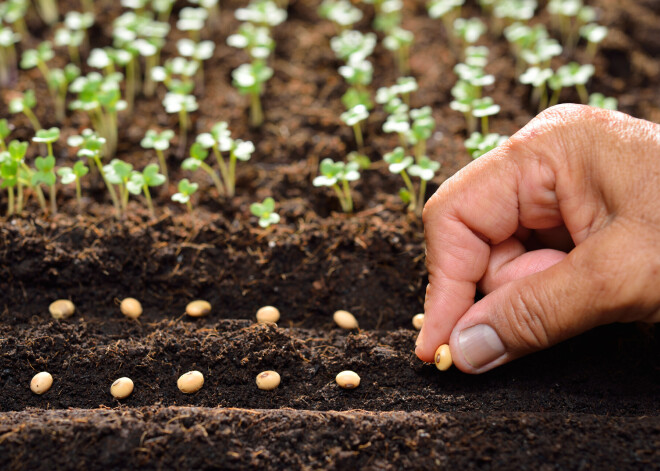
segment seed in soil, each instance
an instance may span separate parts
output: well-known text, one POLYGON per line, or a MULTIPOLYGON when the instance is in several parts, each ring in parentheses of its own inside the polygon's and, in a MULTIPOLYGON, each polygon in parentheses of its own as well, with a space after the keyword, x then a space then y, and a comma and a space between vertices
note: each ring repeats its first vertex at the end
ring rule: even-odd
POLYGON ((207 315, 211 310, 211 305, 209 302, 202 300, 196 300, 189 303, 186 308, 186 312, 189 316, 194 317, 201 317, 207 315))
POLYGON ((343 329, 349 330, 358 328, 358 322, 354 316, 354 315, 347 311, 343 310, 338 310, 333 314, 333 319, 338 326, 343 329))
POLYGON ((424 321, 425 316, 423 313, 419 313, 414 316, 412 320, 412 323, 415 329, 419 330, 422 328, 424 321))
POLYGON ((137 319, 141 315, 143 311, 141 303, 137 299, 128 297, 124 299, 120 304, 120 309, 123 315, 133 319, 137 319))
POLYGON ((339 386, 345 389, 353 389, 359 386, 360 382, 360 377, 356 373, 352 371, 347 370, 339 373, 336 377, 336 381, 339 386))
POLYGON ((202 373, 198 371, 194 370, 195 371, 190 371, 180 376, 177 382, 177 385, 180 391, 187 394, 191 394, 196 392, 200 390, 204 383, 204 377, 202 373))
POLYGON ((73 303, 69 300, 63 299, 59 299, 50 304, 49 311, 52 317, 59 320, 61 319, 65 319, 73 315, 75 311, 75 307, 73 303))
POLYGON ((281 379, 279 374, 277 372, 270 370, 260 373, 256 378, 256 383, 259 389, 264 390, 272 390, 278 387, 281 379))
POLYGON ((449 345, 443 344, 436 350, 434 358, 436 367, 441 371, 446 371, 451 367, 452 363, 452 358, 450 350, 449 345))
POLYGON ((39 395, 43 394, 49 390, 53 382, 53 378, 51 374, 47 372, 40 372, 35 375, 32 379, 30 384, 30 388, 34 393, 39 395))
POLYGON ((256 314, 256 318, 259 323, 276 323, 280 318, 280 314, 279 310, 275 307, 271 306, 264 306, 259 309, 256 314))
POLYGON ((126 377, 122 377, 113 382, 110 391, 113 397, 119 399, 123 399, 129 396, 133 391, 134 387, 134 383, 130 378, 126 377))

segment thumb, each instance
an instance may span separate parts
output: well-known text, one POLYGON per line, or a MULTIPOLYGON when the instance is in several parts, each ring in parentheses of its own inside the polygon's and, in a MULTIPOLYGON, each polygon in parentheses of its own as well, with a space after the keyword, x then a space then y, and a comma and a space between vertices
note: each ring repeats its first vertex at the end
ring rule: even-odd
POLYGON ((634 272, 629 265, 630 253, 625 253, 615 228, 609 226, 590 237, 572 251, 561 261, 545 270, 505 284, 496 289, 472 306, 458 321, 450 335, 450 347, 455 365, 466 373, 481 373, 532 352, 543 349, 599 325, 620 320, 624 311, 645 306, 635 306, 636 299, 643 299, 639 289, 649 289, 635 275, 629 280, 625 276, 634 272))

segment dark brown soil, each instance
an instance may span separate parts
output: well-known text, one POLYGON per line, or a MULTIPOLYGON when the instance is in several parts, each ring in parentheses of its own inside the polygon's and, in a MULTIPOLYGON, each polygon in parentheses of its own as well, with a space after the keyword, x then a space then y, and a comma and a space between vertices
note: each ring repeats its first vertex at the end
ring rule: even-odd
MULTIPOLYGON (((316 16, 317 1, 292 0, 287 21, 275 31, 274 75, 264 99, 266 125, 256 130, 248 126, 245 101, 231 86, 230 71, 245 61, 245 54, 223 44, 238 25, 231 11, 245 2, 224 2, 221 26, 206 35, 218 45, 209 63, 188 143, 218 120, 227 120, 235 137, 253 140, 257 148, 252 160, 239 166, 236 199, 219 198, 203 175, 193 176, 202 185, 193 221, 169 199, 175 186, 155 192, 158 218, 150 221, 140 199, 133 200, 126 220, 116 222, 98 180, 84 184, 84 216, 78 216, 71 187, 60 191, 58 216, 43 218, 33 200, 23 215, 0 221, 0 469, 246 468, 250 467, 367 469, 472 468, 558 469, 660 469, 660 346, 657 329, 628 324, 604 327, 476 378, 453 370, 443 373, 416 360, 411 317, 421 311, 426 282, 422 222, 406 213, 396 194, 401 183, 377 162, 397 141, 379 131, 385 114, 373 112, 365 133, 367 154, 376 163, 355 187, 357 215, 337 214, 338 205, 330 192, 310 185, 322 158, 342 159, 354 146, 351 130, 339 120, 344 84, 328 42, 335 30, 316 16), (266 231, 258 229, 248 204, 271 194, 278 201, 283 223, 266 231), (176 377, 193 368, 205 373, 205 388, 189 397, 176 390, 176 377), (56 298, 73 299, 78 313, 68 321, 54 322, 46 308, 56 298), (363 330, 349 333, 336 329, 330 315, 339 308, 354 312, 363 330), (52 389, 42 397, 31 394, 28 385, 33 373, 46 369, 56 378, 52 389), (146 311, 138 322, 122 318, 117 302, 128 295, 140 299, 146 311), (254 325, 255 310, 269 303, 283 311, 279 327, 254 325), (253 385, 257 372, 275 368, 283 377, 276 391, 262 392, 253 385), (131 397, 119 402, 108 393, 111 382, 121 376, 131 376, 136 386, 131 397), (197 298, 210 300, 214 309, 208 317, 192 320, 183 314, 186 303, 197 298), (339 389, 333 378, 342 369, 354 369, 363 383, 352 392, 339 389)), ((597 72, 589 89, 618 97, 621 111, 660 122, 660 2, 595 0, 611 32, 595 61, 597 72)), ((411 105, 432 105, 438 131, 429 142, 429 154, 444 165, 429 194, 446 178, 470 161, 463 147, 464 119, 449 107, 455 60, 439 22, 428 19, 422 3, 408 1, 403 25, 416 33, 410 66, 420 85, 411 105)), ((488 37, 496 85, 488 92, 503 109, 491 125, 494 131, 511 135, 535 114, 527 89, 513 79, 513 61, 504 40, 488 37)), ((165 114, 159 98, 139 97, 134 115, 122 117, 118 156, 141 168, 156 157, 138 145, 147 128, 177 128, 175 118, 165 114)), ((35 88, 39 99, 38 115, 44 126, 57 125, 45 83, 37 71, 21 72, 15 90, 35 88)), ((119 2, 95 2, 102 19, 92 34, 92 46, 107 45, 111 20, 120 13, 119 2)), ((373 88, 392 84, 398 75, 389 52, 377 46, 373 88)), ((35 17, 28 20, 31 47, 53 34, 35 17)), ((183 157, 176 144, 168 156, 173 181, 192 175, 178 169, 183 157)), ((83 116, 70 113, 63 124, 64 138, 89 125, 83 116)), ((14 138, 29 139, 33 134, 24 117, 10 116, 14 138)), ((60 165, 76 159, 62 144, 55 149, 60 165)), ((13 91, 0 88, 0 117, 8 114, 4 101, 13 91)), ((64 2, 61 10, 78 9, 77 2, 64 2)), ((163 56, 173 56, 175 40, 171 40, 163 56)), ((358 27, 368 31, 371 19, 368 14, 358 27)), ((464 14, 479 14, 472 2, 464 14)), ((5 193, 0 191, 0 208, 6 207, 5 193)), ((578 99, 566 90, 564 102, 578 99)))

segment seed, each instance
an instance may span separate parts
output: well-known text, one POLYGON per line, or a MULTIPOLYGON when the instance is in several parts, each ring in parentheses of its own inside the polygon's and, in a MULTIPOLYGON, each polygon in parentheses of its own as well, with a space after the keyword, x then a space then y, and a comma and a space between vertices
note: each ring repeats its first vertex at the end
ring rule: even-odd
POLYGON ((333 314, 333 319, 338 326, 343 329, 349 330, 358 328, 358 322, 354 316, 354 315, 347 311, 343 310, 338 310, 333 314))
POLYGON ((113 396, 118 399, 123 399, 129 396, 133 391, 134 387, 134 383, 130 378, 126 377, 122 377, 113 382, 111 386, 110 391, 113 396))
POLYGON ((194 370, 186 373, 179 377, 177 384, 178 388, 184 393, 189 394, 195 393, 201 389, 204 383, 204 377, 202 373, 198 371, 194 370))
POLYGON ((336 377, 336 381, 339 386, 346 389, 352 389, 358 387, 360 383, 360 377, 355 372, 347 370, 348 371, 343 371, 339 373, 336 377))
POLYGON ((69 300, 65 299, 59 299, 50 304, 49 311, 52 317, 59 320, 61 319, 65 319, 73 315, 75 311, 75 307, 73 303, 69 300))
POLYGON ((211 305, 209 302, 202 300, 196 300, 189 303, 186 308, 186 312, 189 316, 194 317, 201 317, 207 315, 211 310, 211 305))
POLYGON ((128 297, 121 301, 120 308, 122 314, 129 318, 136 319, 141 315, 143 311, 141 303, 137 299, 128 297))
POLYGON ((256 318, 259 323, 276 323, 280 318, 280 314, 279 310, 275 307, 271 306, 264 306, 259 309, 256 314, 256 318))
POLYGON ((264 390, 272 390, 278 387, 281 379, 279 374, 277 372, 270 370, 260 373, 256 378, 256 383, 259 389, 264 390))
POLYGON ((422 313, 420 313, 415 315, 412 319, 412 323, 415 329, 419 330, 422 328, 424 321, 425 315, 422 313))
POLYGON ((34 393, 39 395, 43 394, 49 390, 53 382, 53 378, 51 374, 47 372, 40 372, 35 375, 32 379, 30 384, 30 388, 34 393))
POLYGON ((449 346, 450 345, 444 344, 439 346, 435 353, 435 364, 437 368, 441 371, 446 371, 451 367, 452 363, 452 358, 449 346))

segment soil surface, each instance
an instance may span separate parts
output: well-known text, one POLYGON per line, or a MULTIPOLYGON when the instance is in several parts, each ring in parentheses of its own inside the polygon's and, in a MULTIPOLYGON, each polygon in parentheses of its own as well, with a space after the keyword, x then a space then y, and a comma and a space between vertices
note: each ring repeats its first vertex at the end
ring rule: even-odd
MULTIPOLYGON (((398 143, 396 137, 380 132, 385 113, 375 109, 365 129, 366 153, 374 163, 355 187, 356 215, 344 216, 331 192, 311 185, 321 158, 341 160, 355 147, 351 130, 339 120, 345 86, 328 43, 336 31, 316 14, 318 1, 291 0, 288 20, 273 31, 277 44, 271 64, 275 72, 263 100, 266 122, 260 130, 248 127, 247 102, 231 87, 231 71, 246 60, 245 54, 224 44, 238 26, 232 11, 245 2, 222 2, 221 22, 204 35, 217 43, 214 56, 205 66, 205 81, 196 87, 201 110, 193 114, 188 143, 219 120, 228 121, 233 137, 252 140, 258 148, 249 162, 239 164, 236 198, 219 197, 206 177, 178 169, 186 155, 177 139, 167 157, 173 182, 190 177, 201 183, 193 220, 169 199, 175 184, 154 192, 158 218, 151 220, 140 197, 130 201, 130 215, 117 222, 98 178, 90 178, 83 186, 83 215, 78 215, 72 187, 59 190, 59 214, 45 219, 32 199, 23 215, 0 221, 0 469, 248 468, 252 467, 358 469, 514 468, 519 469, 660 469, 660 344, 657 327, 625 325, 606 326, 481 376, 468 376, 455 369, 442 373, 415 358, 412 316, 422 310, 426 278, 422 221, 407 213, 396 195, 401 183, 379 160, 398 143), (283 222, 267 230, 259 229, 248 205, 267 196, 274 196, 283 222), (185 395, 175 387, 178 376, 194 368, 203 372, 206 384, 197 394, 185 395), (73 300, 77 314, 62 322, 51 320, 47 306, 58 297, 73 300), (255 325, 254 314, 262 305, 276 305, 283 314, 278 326, 255 325), (346 308, 357 316, 361 330, 349 332, 335 328, 331 313, 346 308), (129 295, 141 300, 145 312, 136 322, 119 314, 118 302, 129 295), (134 394, 119 402, 109 394, 110 383, 124 375, 136 382, 134 394), (52 389, 40 397, 29 392, 30 377, 46 369, 55 379, 52 389), (280 388, 269 392, 256 389, 255 375, 270 368, 282 375, 280 388), (340 390, 333 378, 345 368, 358 372, 363 382, 356 390, 340 390), (187 302, 206 298, 214 307, 206 318, 192 319, 183 314, 187 302)), ((597 70, 588 90, 618 97, 620 110, 660 123, 660 1, 595 0, 610 33, 594 61, 597 70)), ((438 129, 428 144, 429 155, 443 164, 427 195, 470 160, 463 147, 466 127, 462 116, 449 108, 456 60, 440 23, 427 17, 423 2, 406 2, 404 26, 415 33, 410 66, 421 87, 412 97, 412 107, 432 106, 438 129)), ((486 91, 503 109, 491 124, 493 131, 511 135, 535 114, 528 89, 514 79, 514 61, 504 40, 490 33, 482 42, 492 48, 487 70, 496 76, 496 84, 486 91)), ((159 88, 156 98, 138 97, 134 114, 121 116, 118 156, 140 168, 157 158, 138 144, 148 128, 178 129, 175 117, 166 115, 161 104, 165 89, 159 88)), ((36 112, 44 127, 57 125, 47 87, 37 70, 21 72, 14 86, 0 89, 0 117, 9 116, 13 138, 28 139, 34 134, 24 116, 8 115, 5 101, 16 90, 35 89, 40 104, 36 112)), ((94 2, 100 19, 89 38, 93 47, 108 45, 111 21, 122 12, 118 2, 94 2)), ((373 89, 394 83, 398 75, 391 53, 378 44, 373 59, 375 72, 373 89)), ((55 146, 58 164, 73 164, 76 156, 62 142, 89 124, 83 115, 68 112, 60 145, 55 146)), ((54 35, 32 14, 24 49, 54 35)), ((176 55, 175 40, 183 36, 173 27, 163 57, 176 55)), ((587 59, 581 47, 555 64, 587 59)), ((358 28, 369 32, 373 16, 367 7, 358 28)), ((62 12, 79 8, 77 1, 58 2, 62 12)), ((481 14, 473 2, 468 2, 463 16, 481 14)), ((66 50, 60 50, 52 65, 65 64, 66 50)), ((575 92, 566 90, 561 101, 577 101, 575 92)), ((6 206, 5 191, 0 192, 0 209, 6 206)), ((544 12, 536 21, 550 24, 544 12)))

